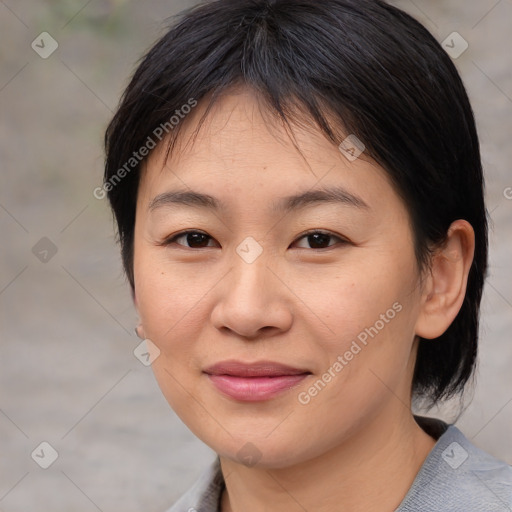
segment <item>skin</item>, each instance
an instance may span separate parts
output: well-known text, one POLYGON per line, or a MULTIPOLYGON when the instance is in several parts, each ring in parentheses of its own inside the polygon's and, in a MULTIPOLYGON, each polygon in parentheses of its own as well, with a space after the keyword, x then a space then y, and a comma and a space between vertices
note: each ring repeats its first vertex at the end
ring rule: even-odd
POLYGON ((382 169, 364 154, 352 163, 315 129, 294 126, 293 133, 304 158, 300 155, 281 124, 264 115, 256 96, 246 89, 226 95, 216 103, 194 143, 188 141, 204 108, 201 102, 185 120, 176 149, 167 160, 164 147, 155 148, 142 173, 137 201, 134 254, 135 301, 141 320, 141 331, 161 350, 152 367, 165 398, 191 431, 219 454, 227 488, 222 497, 222 511, 392 511, 400 504, 435 441, 415 423, 410 409, 412 380, 418 337, 436 338, 450 325, 461 307, 474 248, 473 230, 465 220, 452 223, 446 245, 437 252, 422 279, 415 257, 409 214, 382 169), (219 393, 202 370, 227 358, 248 362, 269 360, 308 370, 312 373, 296 387, 264 402, 241 402, 219 393), (397 302, 402 308, 320 392, 304 405, 298 399, 299 393, 307 391, 367 327, 372 326, 397 302), (338 203, 316 203, 295 211, 276 213, 269 206, 285 196, 329 186, 340 186, 365 202, 367 207, 338 203), (174 204, 149 208, 156 196, 177 188, 209 194, 225 204, 224 210, 174 204), (253 263, 246 263, 235 250, 246 237, 254 237, 263 251, 253 263), (187 229, 207 234, 190 248, 185 235, 166 245, 162 242, 187 229), (245 445, 259 461, 253 466, 244 465, 237 454, 245 445), (332 234, 317 245, 303 233, 317 229, 332 234))

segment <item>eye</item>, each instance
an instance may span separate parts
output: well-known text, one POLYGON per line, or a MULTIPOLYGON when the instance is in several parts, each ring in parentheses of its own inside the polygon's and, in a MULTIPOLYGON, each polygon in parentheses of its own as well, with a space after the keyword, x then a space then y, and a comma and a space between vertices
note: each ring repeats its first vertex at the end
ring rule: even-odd
POLYGON ((161 244, 167 246, 176 243, 183 246, 194 249, 195 248, 213 247, 208 245, 209 240, 213 240, 214 239, 205 233, 198 231, 189 230, 177 234, 166 240, 161 244), (185 242, 183 243, 178 243, 179 239, 185 242))
POLYGON ((342 238, 331 233, 317 230, 318 231, 311 231, 301 236, 298 240, 306 239, 306 243, 311 247, 300 247, 303 248, 322 249, 331 247, 336 244, 330 243, 333 239, 338 240, 342 244, 346 244, 350 242, 342 238))
MULTIPOLYGON (((215 247, 215 245, 209 245, 209 242, 215 240, 205 233, 200 231, 189 230, 177 234, 165 240, 161 245, 169 246, 175 244, 188 248, 195 249, 211 247, 215 247)), ((342 244, 347 244, 349 241, 331 233, 317 230, 308 232, 297 239, 299 241, 305 239, 309 247, 299 246, 300 248, 321 249, 331 248, 337 241, 342 244)), ((299 243, 296 240, 295 244, 299 243)))

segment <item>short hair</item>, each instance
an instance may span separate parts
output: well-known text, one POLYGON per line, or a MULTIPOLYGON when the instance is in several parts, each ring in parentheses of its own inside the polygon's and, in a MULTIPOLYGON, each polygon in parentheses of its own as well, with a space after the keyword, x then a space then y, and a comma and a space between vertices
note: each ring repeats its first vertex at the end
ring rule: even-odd
MULTIPOLYGON (((438 339, 428 340, 420 338, 412 385, 413 395, 433 404, 462 392, 476 365, 480 303, 487 267, 488 245, 483 173, 475 121, 465 87, 450 57, 424 26, 404 12, 379 0, 214 0, 184 11, 166 34, 144 56, 125 91, 105 135, 106 157, 104 183, 117 225, 123 265, 133 293, 134 287, 133 254, 136 203, 141 165, 132 155, 153 137, 158 126, 170 128, 169 119, 188 102, 210 99, 203 120, 219 96, 240 85, 252 89, 264 102, 267 111, 287 123, 301 119, 315 125, 334 144, 340 144, 340 133, 353 134, 365 144, 365 154, 383 167, 410 214, 416 259, 422 270, 430 260, 431 250, 444 242, 451 222, 465 218, 474 228, 476 245, 463 304, 454 321, 438 339), (113 183, 123 167, 122 179, 113 183)), ((171 152, 183 122, 165 131, 171 152)))

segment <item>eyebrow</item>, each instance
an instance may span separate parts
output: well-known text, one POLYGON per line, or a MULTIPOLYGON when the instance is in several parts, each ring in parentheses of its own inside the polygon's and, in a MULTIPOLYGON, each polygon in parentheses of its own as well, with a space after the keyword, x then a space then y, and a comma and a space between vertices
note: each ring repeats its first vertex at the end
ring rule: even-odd
MULTIPOLYGON (((308 206, 325 203, 333 203, 346 205, 364 209, 370 209, 367 203, 361 198, 351 193, 342 187, 337 186, 307 191, 298 194, 285 197, 278 200, 271 204, 271 210, 275 212, 287 212, 302 209, 308 206)), ((227 205, 210 195, 188 190, 176 190, 166 192, 158 195, 150 202, 148 210, 153 211, 162 207, 171 207, 176 205, 217 210, 225 210, 227 205)))

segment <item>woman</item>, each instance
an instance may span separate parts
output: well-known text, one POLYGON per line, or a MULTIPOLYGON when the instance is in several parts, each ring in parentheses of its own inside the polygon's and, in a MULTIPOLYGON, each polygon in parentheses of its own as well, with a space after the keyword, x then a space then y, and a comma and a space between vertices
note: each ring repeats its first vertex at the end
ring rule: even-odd
POLYGON ((477 351, 479 308, 487 264, 487 226, 478 138, 467 94, 451 59, 424 27, 400 10, 375 0, 216 0, 192 9, 144 56, 106 133, 106 165, 104 186, 117 221, 123 261, 141 321, 136 332, 147 342, 154 372, 166 399, 185 424, 219 455, 193 488, 169 510, 209 512, 310 511, 498 511, 512 508, 512 468, 475 447, 455 426, 412 414, 412 399, 431 405, 462 392, 473 373, 477 351))

